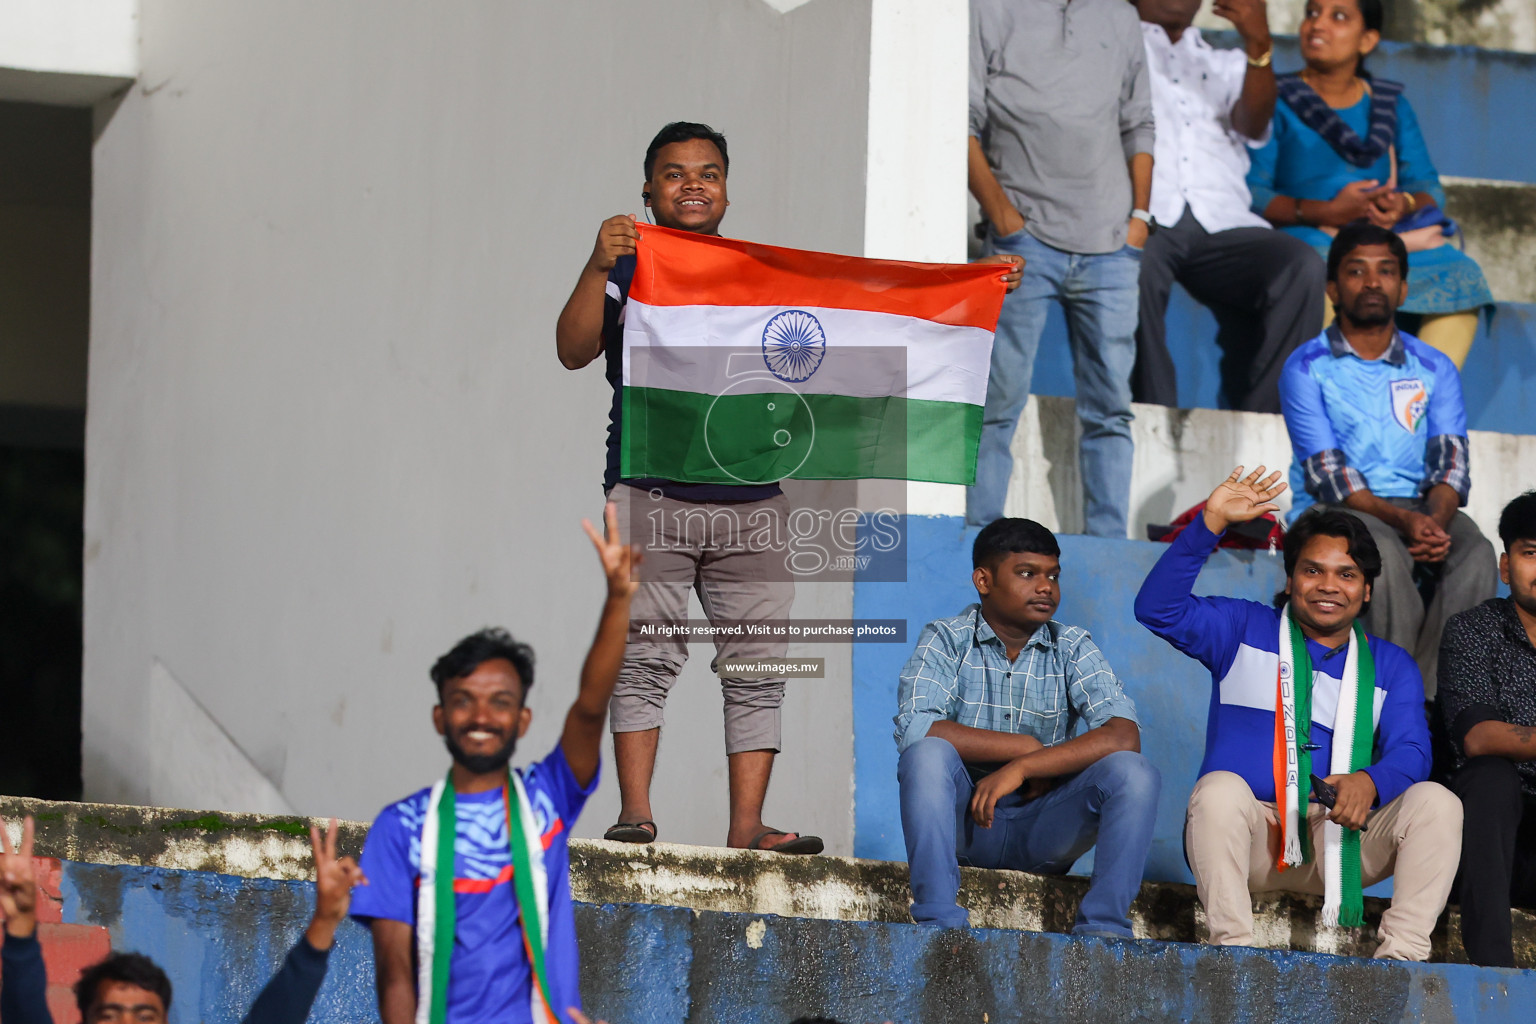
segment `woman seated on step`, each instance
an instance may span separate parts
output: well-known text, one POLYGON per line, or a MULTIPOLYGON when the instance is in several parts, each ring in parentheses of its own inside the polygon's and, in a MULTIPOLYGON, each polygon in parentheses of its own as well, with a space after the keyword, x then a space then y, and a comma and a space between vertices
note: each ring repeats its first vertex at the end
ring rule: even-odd
POLYGON ((1415 334, 1462 366, 1473 341, 1479 309, 1494 302, 1485 278, 1477 263, 1452 244, 1456 226, 1443 212, 1444 193, 1413 111, 1399 83, 1373 78, 1363 69, 1366 56, 1378 45, 1383 18, 1382 0, 1308 0, 1299 31, 1299 44, 1306 66, 1301 72, 1278 76, 1279 97, 1269 143, 1253 152, 1248 179, 1255 209, 1274 224, 1312 244, 1324 259, 1336 229, 1361 217, 1400 233, 1410 253, 1409 292, 1401 311, 1422 317, 1415 334))

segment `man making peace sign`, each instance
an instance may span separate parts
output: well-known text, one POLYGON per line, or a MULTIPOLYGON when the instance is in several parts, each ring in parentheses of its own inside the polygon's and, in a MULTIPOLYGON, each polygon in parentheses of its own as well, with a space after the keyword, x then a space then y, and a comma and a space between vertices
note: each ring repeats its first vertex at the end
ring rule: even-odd
POLYGON ((595 639, 583 667, 578 695, 566 718, 560 742, 550 755, 518 773, 508 770, 509 759, 532 721, 525 694, 533 682, 533 652, 500 629, 487 629, 463 639, 434 665, 431 675, 440 696, 431 716, 451 755, 453 765, 443 780, 385 808, 371 827, 361 860, 371 884, 356 895, 351 913, 373 931, 382 1024, 453 1024, 569 1021, 579 1002, 577 946, 569 888, 567 843, 574 820, 597 785, 600 743, 609 701, 624 652, 636 554, 620 540, 615 505, 606 506, 606 538, 584 522, 607 577, 607 594, 595 639))

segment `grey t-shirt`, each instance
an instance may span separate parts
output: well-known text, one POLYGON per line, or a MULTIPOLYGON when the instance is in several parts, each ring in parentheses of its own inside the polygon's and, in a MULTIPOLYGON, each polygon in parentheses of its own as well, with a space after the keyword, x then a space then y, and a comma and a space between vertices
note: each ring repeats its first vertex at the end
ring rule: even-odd
POLYGON ((981 139, 994 175, 1026 221, 1026 230, 1045 244, 1074 253, 1106 253, 1123 246, 1133 200, 1128 162, 1135 153, 1153 153, 1154 127, 1150 84, 1137 8, 1124 0, 971 0, 970 96, 970 134, 981 139))

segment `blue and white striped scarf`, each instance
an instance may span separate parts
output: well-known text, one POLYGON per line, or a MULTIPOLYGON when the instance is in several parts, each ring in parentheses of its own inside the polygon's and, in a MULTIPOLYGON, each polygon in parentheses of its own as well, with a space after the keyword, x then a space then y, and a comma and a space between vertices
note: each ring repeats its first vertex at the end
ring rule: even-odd
POLYGON ((1277 76, 1278 94, 1304 124, 1316 132, 1345 160, 1358 167, 1369 167, 1387 153, 1394 143, 1397 129, 1397 99, 1404 89, 1403 84, 1383 79, 1369 78, 1371 96, 1368 137, 1363 140, 1296 72, 1277 76))

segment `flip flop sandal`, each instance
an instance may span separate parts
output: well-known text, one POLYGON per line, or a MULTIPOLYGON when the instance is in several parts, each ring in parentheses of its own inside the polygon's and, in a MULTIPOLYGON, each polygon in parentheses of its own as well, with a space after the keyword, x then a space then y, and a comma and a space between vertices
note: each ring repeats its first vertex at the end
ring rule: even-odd
POLYGON ((821 853, 824 848, 823 840, 819 837, 802 835, 793 840, 772 846, 762 846, 764 840, 772 836, 781 836, 790 834, 781 830, 769 829, 761 833, 749 844, 748 849, 774 853, 807 855, 821 853))
POLYGON ((652 821, 642 821, 633 823, 617 823, 608 829, 603 836, 605 840, 638 844, 648 844, 654 841, 658 832, 656 824, 652 821))

